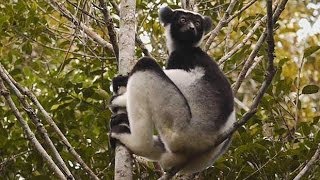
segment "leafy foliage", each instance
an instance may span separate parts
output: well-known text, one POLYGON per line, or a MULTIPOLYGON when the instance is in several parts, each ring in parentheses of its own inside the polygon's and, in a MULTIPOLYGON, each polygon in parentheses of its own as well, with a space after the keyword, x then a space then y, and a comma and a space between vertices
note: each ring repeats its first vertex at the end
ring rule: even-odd
MULTIPOLYGON (((108 108, 108 100, 110 96, 110 81, 117 72, 116 62, 113 54, 90 39, 80 28, 75 26, 62 16, 45 1, 39 0, 25 1, 19 0, 0 1, 0 61, 16 81, 34 92, 43 106, 51 115, 72 145, 85 161, 101 179, 112 179, 114 156, 108 145, 108 122, 111 114, 108 108)), ((305 1, 291 1, 277 25, 276 36, 276 59, 277 73, 271 87, 263 98, 256 115, 234 135, 233 142, 228 152, 211 167, 199 175, 205 179, 292 179, 312 156, 320 140, 319 126, 320 112, 319 104, 320 100, 319 87, 320 81, 319 36, 311 36, 302 43, 297 44, 298 21, 303 17, 316 17, 309 9, 305 8, 305 1), (299 84, 297 75, 300 70, 299 84), (303 64, 301 57, 305 60, 303 64)), ((7 179, 17 179, 21 177, 28 179, 42 179, 55 177, 41 157, 31 146, 11 111, 1 97, 0 106, 0 177, 7 179)), ((174 8, 180 7, 178 1, 165 1, 161 0, 153 2, 138 0, 137 5, 137 32, 156 59, 163 64, 167 56, 163 31, 157 18, 159 7, 168 4, 174 8)), ((234 18, 229 27, 225 27, 217 37, 213 46, 209 50, 209 54, 218 60, 239 43, 259 19, 265 15, 265 1, 258 1, 254 5, 234 18)), ((95 6, 100 3, 94 1, 68 1, 64 3, 67 9, 106 40, 109 41, 102 14, 95 6), (90 13, 88 17, 84 12, 90 13), (80 7, 76 8, 73 3, 80 7)), ((266 44, 258 53, 260 60, 247 76, 236 96, 245 106, 249 106, 265 76, 266 68, 266 44)), ((242 67, 251 52, 253 46, 263 32, 263 23, 246 44, 226 61, 223 68, 231 82, 235 82, 242 67)), ((63 158, 77 179, 86 179, 88 176, 66 149, 49 125, 43 122, 63 158)), ((212 17, 215 25, 228 7, 229 1, 224 0, 214 1, 199 0, 198 4, 199 12, 212 17)), ((135 161, 135 178, 155 179, 160 176, 155 173, 153 164, 135 161)), ((314 166, 305 178, 320 179, 320 166, 314 166)), ((119 18, 114 7, 108 4, 115 27, 119 27, 119 18)), ((238 1, 234 11, 240 10, 249 1, 238 1)), ((237 104, 237 117, 242 117, 246 110, 237 104)), ((141 48, 136 48, 136 58, 143 56, 141 48)), ((13 96, 15 103, 19 105, 18 99, 13 96)), ((30 123, 33 131, 37 132, 36 128, 30 123)), ((43 142, 42 138, 36 133, 39 140, 43 142)), ((25 113, 23 118, 28 119, 25 113)))

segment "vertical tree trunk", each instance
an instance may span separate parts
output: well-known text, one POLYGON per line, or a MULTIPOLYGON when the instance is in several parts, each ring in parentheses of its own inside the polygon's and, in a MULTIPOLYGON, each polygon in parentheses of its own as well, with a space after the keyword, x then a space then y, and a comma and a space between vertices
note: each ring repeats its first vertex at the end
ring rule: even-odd
MULTIPOLYGON (((122 0, 120 7, 120 22, 119 45, 119 63, 118 61, 119 74, 126 75, 132 68, 135 63, 135 20, 136 22, 135 15, 135 10, 136 4, 135 0, 122 0)), ((117 180, 123 179, 124 180, 132 180, 132 160, 131 155, 127 148, 121 144, 117 143, 115 153, 115 175, 114 179, 117 180)))

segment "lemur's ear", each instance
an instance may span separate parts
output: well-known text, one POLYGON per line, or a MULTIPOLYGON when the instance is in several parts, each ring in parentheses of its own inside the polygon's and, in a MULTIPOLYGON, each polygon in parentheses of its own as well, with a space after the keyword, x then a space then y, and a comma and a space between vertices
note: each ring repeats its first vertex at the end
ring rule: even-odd
POLYGON ((164 24, 165 25, 171 22, 172 17, 173 13, 173 11, 170 7, 166 6, 167 7, 160 8, 159 13, 160 22, 164 24))
POLYGON ((207 33, 211 30, 212 26, 212 21, 210 17, 206 16, 204 16, 203 21, 203 25, 205 33, 207 33))

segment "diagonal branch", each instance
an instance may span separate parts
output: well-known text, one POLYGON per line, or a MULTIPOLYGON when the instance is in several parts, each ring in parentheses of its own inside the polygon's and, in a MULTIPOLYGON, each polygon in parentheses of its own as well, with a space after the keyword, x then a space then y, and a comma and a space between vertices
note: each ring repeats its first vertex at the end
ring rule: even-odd
POLYGON ((35 125, 38 131, 40 132, 44 139, 46 143, 49 147, 53 154, 55 159, 56 159, 58 167, 60 167, 66 175, 68 179, 70 179, 68 178, 75 179, 74 178, 70 171, 64 162, 62 158, 54 145, 47 132, 40 120, 37 116, 34 110, 27 101, 24 96, 19 90, 13 83, 4 71, 4 69, 0 64, 0 75, 3 81, 5 81, 10 87, 16 95, 24 108, 29 117, 35 125))
POLYGON ((204 47, 204 51, 208 51, 214 39, 219 33, 221 29, 227 25, 227 20, 230 16, 233 9, 238 0, 231 0, 231 1, 226 11, 226 12, 213 31, 211 31, 210 36, 207 41, 204 47))
POLYGON ((225 55, 221 58, 220 59, 218 63, 220 65, 222 64, 227 60, 239 50, 245 45, 254 34, 255 33, 257 29, 259 29, 262 23, 265 22, 266 18, 266 16, 264 16, 264 17, 257 21, 255 24, 242 41, 235 47, 225 55))
MULTIPOLYGON (((254 59, 257 55, 265 40, 267 36, 267 30, 266 28, 258 40, 255 46, 250 54, 241 71, 237 80, 234 84, 233 89, 234 94, 236 94, 245 78, 248 70, 249 70, 254 61, 254 59)), ((288 0, 282 0, 278 6, 273 14, 273 23, 275 23, 278 19, 284 9, 286 4, 288 0)))
POLYGON ((117 60, 119 60, 119 50, 117 36, 116 32, 114 27, 112 18, 110 18, 110 14, 108 10, 104 0, 99 0, 100 6, 100 8, 103 14, 104 18, 104 20, 106 24, 108 31, 108 32, 113 50, 117 60))
POLYGON ((53 120, 49 114, 43 107, 37 99, 35 95, 29 90, 23 87, 13 79, 5 69, 1 66, 0 67, 3 71, 4 71, 5 75, 9 77, 10 81, 22 92, 22 94, 26 95, 39 110, 40 112, 44 117, 44 118, 47 122, 53 129, 58 135, 62 141, 62 142, 67 148, 67 149, 73 156, 76 160, 81 166, 90 176, 93 179, 97 180, 99 179, 89 167, 82 159, 81 157, 75 150, 64 135, 56 124, 53 120))
POLYGON ((244 6, 239 10, 229 17, 226 21, 228 23, 243 12, 251 6, 256 2, 259 0, 252 0, 244 6))
POLYGON ((70 21, 76 26, 80 26, 83 31, 92 39, 100 45, 108 50, 113 52, 113 49, 111 44, 103 39, 100 35, 95 32, 90 28, 80 21, 69 11, 62 5, 57 2, 54 0, 46 0, 52 7, 58 11, 65 17, 70 21))
POLYGON ((233 126, 218 137, 215 146, 217 146, 222 143, 225 139, 229 138, 237 129, 243 125, 256 113, 261 100, 271 83, 274 76, 276 72, 276 70, 274 66, 274 45, 273 28, 274 24, 279 17, 281 13, 284 9, 288 0, 282 0, 272 17, 272 8, 271 8, 270 7, 270 2, 272 7, 272 2, 268 1, 267 16, 267 22, 268 22, 266 34, 269 33, 267 43, 268 41, 268 68, 266 73, 266 77, 255 98, 254 99, 249 111, 245 113, 242 119, 234 123, 233 126))
POLYGON ((319 142, 317 149, 315 153, 304 167, 297 175, 293 180, 299 180, 314 166, 316 162, 320 160, 320 144, 319 142))
POLYGON ((11 97, 10 98, 10 93, 5 86, 2 79, 0 77, 0 95, 4 96, 5 99, 7 103, 13 112, 23 129, 26 136, 36 150, 48 164, 49 166, 53 171, 59 179, 66 179, 65 175, 62 172, 55 163, 37 139, 34 134, 31 130, 28 124, 24 119, 14 103, 11 97))

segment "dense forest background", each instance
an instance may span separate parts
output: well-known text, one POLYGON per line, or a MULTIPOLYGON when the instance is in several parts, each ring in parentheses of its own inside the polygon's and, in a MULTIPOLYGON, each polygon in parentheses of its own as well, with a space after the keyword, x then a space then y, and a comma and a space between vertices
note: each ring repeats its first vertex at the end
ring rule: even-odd
MULTIPOLYGON (((56 178, 55 173, 31 143, 33 138, 27 137, 24 130, 16 117, 18 112, 25 121, 49 155, 55 156, 43 133, 48 135, 70 171, 76 179, 89 179, 88 172, 74 155, 73 149, 82 159, 99 179, 113 179, 114 171, 114 154, 108 143, 108 126, 111 113, 108 108, 108 101, 112 94, 110 90, 110 81, 117 73, 117 58, 113 52, 111 32, 119 33, 119 2, 115 0, 110 1, 92 0, 67 1, 43 0, 8 0, 0 2, 0 39, 1 87, 0 108, 0 179, 39 179, 56 178), (57 132, 53 125, 45 121, 51 117, 71 145, 66 143, 57 132), (17 109, 11 107, 4 97, 11 97, 17 109), (15 85, 9 84, 5 77, 9 78, 15 85), (18 87, 21 95, 12 87, 18 87), (43 108, 38 106, 35 96, 43 108), (112 23, 114 31, 108 27, 112 23)), ((320 179, 320 167, 316 161, 320 159, 320 52, 320 3, 313 0, 299 1, 289 0, 285 8, 275 26, 275 64, 277 71, 271 84, 261 100, 256 112, 246 125, 240 127, 233 137, 233 142, 227 153, 223 156, 211 167, 197 176, 204 179, 292 179, 306 166, 308 171, 303 178, 308 179, 320 179)), ((210 43, 206 38, 203 47, 220 65, 232 84, 239 86, 235 90, 237 114, 239 119, 250 110, 250 106, 266 76, 267 68, 267 42, 262 43, 247 70, 242 70, 265 30, 266 0, 245 0, 236 2, 230 20, 210 43), (241 72, 245 72, 242 81, 238 83, 241 72)), ((164 64, 168 55, 165 45, 164 30, 158 19, 158 11, 161 6, 169 5, 173 8, 180 8, 180 1, 151 1, 138 0, 136 7, 137 20, 136 25, 136 59, 150 53, 160 64, 164 64)), ((212 17, 215 26, 225 14, 230 2, 229 0, 196 0, 195 9, 200 13, 212 17)), ((157 179, 159 175, 154 164, 134 159, 134 178, 147 179, 157 179)))

